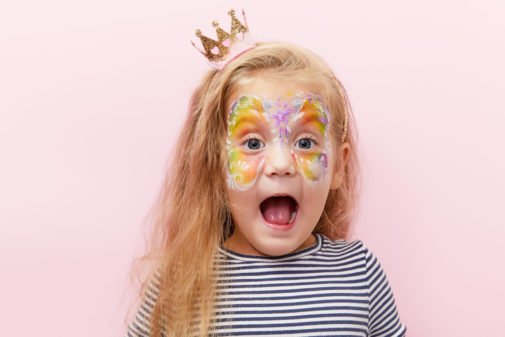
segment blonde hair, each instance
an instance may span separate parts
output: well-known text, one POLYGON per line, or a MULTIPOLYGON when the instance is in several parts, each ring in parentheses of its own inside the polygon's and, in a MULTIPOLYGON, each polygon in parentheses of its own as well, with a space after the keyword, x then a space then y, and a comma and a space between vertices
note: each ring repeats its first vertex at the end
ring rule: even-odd
POLYGON ((323 212, 313 232, 323 234, 332 239, 345 238, 355 211, 358 189, 358 163, 356 153, 356 136, 353 117, 344 89, 327 65, 311 51, 285 43, 261 43, 232 61, 220 71, 212 70, 207 73, 191 97, 188 114, 177 144, 176 151, 158 198, 151 212, 152 232, 147 242, 147 253, 133 265, 132 275, 143 275, 139 299, 143 297, 154 272, 159 282, 159 293, 151 316, 150 327, 151 336, 185 336, 195 333, 202 336, 208 334, 215 298, 215 260, 218 248, 231 233, 233 224, 230 210, 226 199, 225 178, 225 165, 227 157, 224 144, 227 130, 225 105, 230 95, 243 81, 258 75, 263 75, 300 84, 323 97, 331 116, 330 129, 336 145, 343 139, 351 148, 346 164, 343 182, 337 190, 330 190, 323 212))

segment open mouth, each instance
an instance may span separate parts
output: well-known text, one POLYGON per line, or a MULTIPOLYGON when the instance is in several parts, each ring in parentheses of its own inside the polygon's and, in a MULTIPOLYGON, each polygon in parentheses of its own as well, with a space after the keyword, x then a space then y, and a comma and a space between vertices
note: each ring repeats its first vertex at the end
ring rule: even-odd
POLYGON ((276 196, 270 197, 264 200, 260 205, 260 209, 264 219, 270 224, 279 225, 287 225, 292 224, 296 217, 298 209, 298 205, 295 199, 290 196, 285 195, 283 196, 276 196))

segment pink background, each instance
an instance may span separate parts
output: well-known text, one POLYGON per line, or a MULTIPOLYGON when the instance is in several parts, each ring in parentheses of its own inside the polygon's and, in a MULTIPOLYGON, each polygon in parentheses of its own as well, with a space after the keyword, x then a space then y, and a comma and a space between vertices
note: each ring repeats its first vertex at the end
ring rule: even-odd
POLYGON ((409 336, 504 336, 505 265, 504 242, 505 105, 503 101, 505 74, 505 6, 502 1, 245 1, 182 2, 117 0, 59 1, 2 0, 0 4, 0 318, 2 336, 123 336, 128 293, 126 277, 131 259, 141 251, 144 218, 160 186, 164 166, 182 122, 190 93, 207 68, 202 58, 188 43, 197 27, 212 35, 211 20, 218 19, 226 30, 229 26, 226 10, 246 8, 249 25, 259 40, 285 40, 306 46, 326 58, 347 88, 359 127, 364 186, 360 213, 353 235, 363 240, 380 259, 393 288, 402 320, 407 324, 409 336))

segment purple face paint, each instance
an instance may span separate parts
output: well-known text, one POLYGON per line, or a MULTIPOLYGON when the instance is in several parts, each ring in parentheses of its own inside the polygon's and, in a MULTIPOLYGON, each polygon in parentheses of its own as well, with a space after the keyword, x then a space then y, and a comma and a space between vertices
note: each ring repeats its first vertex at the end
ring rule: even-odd
POLYGON ((250 95, 242 95, 232 104, 228 122, 228 132, 227 147, 229 151, 228 172, 229 187, 233 189, 245 190, 254 184, 263 166, 263 155, 261 151, 257 154, 241 149, 239 142, 249 129, 254 130, 253 125, 270 125, 271 135, 264 135, 266 142, 269 138, 274 143, 278 143, 281 148, 286 144, 292 143, 293 146, 290 151, 297 167, 305 178, 313 182, 327 181, 328 161, 328 153, 331 148, 331 143, 327 137, 327 128, 329 124, 329 116, 319 96, 311 94, 300 94, 286 93, 286 95, 279 97, 274 101, 264 97, 260 98, 250 95), (319 134, 319 145, 306 148, 299 148, 295 143, 295 139, 290 139, 292 129, 298 134, 304 132, 315 135, 319 134))

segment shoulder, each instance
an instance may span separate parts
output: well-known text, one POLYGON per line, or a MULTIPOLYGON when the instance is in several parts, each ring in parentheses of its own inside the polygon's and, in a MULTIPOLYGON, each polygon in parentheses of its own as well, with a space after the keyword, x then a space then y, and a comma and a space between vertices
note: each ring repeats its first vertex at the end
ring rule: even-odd
POLYGON ((323 235, 319 235, 321 239, 321 248, 318 253, 323 256, 332 257, 335 259, 352 261, 352 264, 357 267, 361 267, 366 274, 367 280, 374 276, 378 275, 385 276, 381 266, 377 258, 369 248, 360 240, 347 241, 343 239, 332 240, 323 235))
POLYGON ((321 241, 321 246, 318 253, 325 256, 339 258, 359 257, 361 260, 366 261, 370 254, 370 252, 363 242, 360 240, 347 241, 343 239, 332 240, 322 234, 318 234, 321 241))
POLYGON ((361 282, 365 285, 369 277, 368 274, 368 268, 373 255, 364 243, 360 240, 347 241, 343 239, 332 240, 323 235, 318 234, 321 244, 320 249, 314 254, 313 258, 323 262, 328 263, 340 269, 345 269, 346 273, 351 273, 357 278, 354 280, 361 282))
POLYGON ((321 245, 320 252, 324 254, 333 254, 337 256, 342 256, 346 255, 350 256, 353 255, 355 256, 360 255, 364 260, 368 262, 372 260, 376 260, 375 256, 370 249, 366 246, 364 242, 360 240, 355 240, 349 241, 342 239, 332 240, 321 234, 317 234, 321 239, 321 245))

